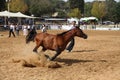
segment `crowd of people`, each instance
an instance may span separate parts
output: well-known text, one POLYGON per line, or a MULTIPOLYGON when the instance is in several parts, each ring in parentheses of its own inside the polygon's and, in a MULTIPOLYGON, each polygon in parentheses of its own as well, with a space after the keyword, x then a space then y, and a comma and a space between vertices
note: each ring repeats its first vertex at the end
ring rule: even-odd
MULTIPOLYGON (((10 23, 9 26, 9 37, 11 37, 11 33, 14 37, 19 36, 19 31, 22 30, 23 31, 23 35, 26 36, 29 32, 29 31, 33 29, 34 26, 32 25, 33 26, 26 24, 25 24, 21 26, 18 24, 10 23)), ((41 32, 47 32, 47 28, 45 24, 43 24, 42 27, 41 32)))

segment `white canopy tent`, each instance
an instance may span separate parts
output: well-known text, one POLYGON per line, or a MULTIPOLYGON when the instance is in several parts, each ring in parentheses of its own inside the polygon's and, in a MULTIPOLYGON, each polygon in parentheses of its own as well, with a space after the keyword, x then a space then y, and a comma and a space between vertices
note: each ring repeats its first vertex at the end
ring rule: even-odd
POLYGON ((97 20, 98 22, 98 18, 94 17, 88 17, 88 20, 97 20))
POLYGON ((0 16, 4 16, 7 17, 5 16, 15 15, 13 13, 6 11, 2 11, 1 13, 0 11, 0 16))
POLYGON ((86 17, 83 18, 82 19, 81 17, 80 22, 85 21, 87 21, 89 19, 86 17))
POLYGON ((83 17, 85 18, 82 18, 81 17, 80 22, 85 21, 94 20, 98 21, 98 18, 94 17, 83 17))
POLYGON ((78 24, 79 20, 78 18, 71 18, 67 19, 68 23, 70 23, 74 21, 76 21, 76 24, 78 24))
POLYGON ((29 16, 25 15, 20 12, 14 13, 6 11, 2 11, 1 13, 0 11, 0 16, 9 17, 17 17, 30 18, 35 18, 37 17, 29 16))
POLYGON ((5 27, 6 25, 6 17, 17 17, 20 24, 21 24, 21 18, 32 18, 33 19, 38 17, 36 17, 25 15, 20 12, 14 13, 6 11, 2 11, 1 13, 0 11, 0 16, 3 17, 5 17, 5 27))

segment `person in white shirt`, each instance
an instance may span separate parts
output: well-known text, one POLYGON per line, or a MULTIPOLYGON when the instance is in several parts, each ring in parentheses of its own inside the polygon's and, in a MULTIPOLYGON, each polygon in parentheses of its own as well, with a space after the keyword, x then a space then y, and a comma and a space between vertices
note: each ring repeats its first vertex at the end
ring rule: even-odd
POLYGON ((30 25, 27 26, 28 32, 29 34, 30 31, 30 27, 31 29, 30 25))
POLYGON ((43 34, 45 32, 47 32, 47 29, 44 23, 42 26, 42 30, 43 34))
POLYGON ((14 33, 15 27, 13 23, 11 23, 10 26, 9 32, 9 36, 10 38, 12 33, 15 38, 15 35, 14 33))
POLYGON ((24 24, 22 28, 23 30, 23 35, 25 35, 25 37, 28 33, 28 29, 26 23, 25 26, 24 24))
MULTIPOLYGON (((71 39, 73 40, 71 40, 69 45, 67 46, 66 50, 68 50, 68 52, 71 52, 74 46, 75 42, 74 38, 71 39)), ((73 21, 72 24, 72 26, 70 30, 71 30, 77 27, 76 25, 76 21, 73 21)))

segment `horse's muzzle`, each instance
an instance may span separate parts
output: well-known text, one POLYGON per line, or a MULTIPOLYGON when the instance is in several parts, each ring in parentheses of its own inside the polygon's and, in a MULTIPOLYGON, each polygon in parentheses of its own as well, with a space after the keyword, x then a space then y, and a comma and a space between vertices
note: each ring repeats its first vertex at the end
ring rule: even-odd
POLYGON ((86 34, 82 37, 85 39, 89 38, 88 37, 86 34))

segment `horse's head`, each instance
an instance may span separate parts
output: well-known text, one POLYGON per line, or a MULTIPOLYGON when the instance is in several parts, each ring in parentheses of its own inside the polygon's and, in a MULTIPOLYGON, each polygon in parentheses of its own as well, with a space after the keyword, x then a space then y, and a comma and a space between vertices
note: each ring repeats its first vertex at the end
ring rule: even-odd
POLYGON ((78 27, 77 26, 74 30, 76 34, 75 35, 79 37, 81 37, 85 39, 87 39, 88 36, 78 27))

